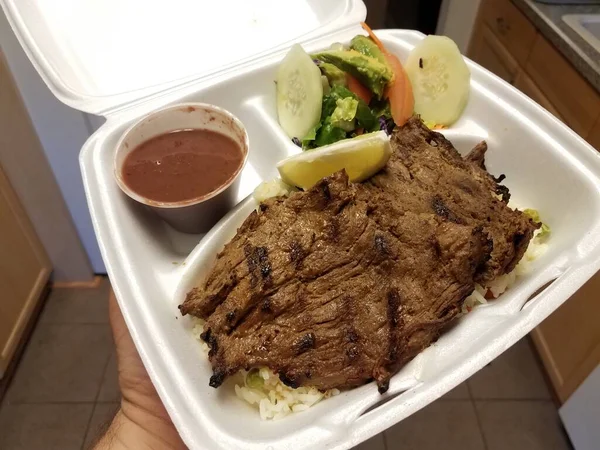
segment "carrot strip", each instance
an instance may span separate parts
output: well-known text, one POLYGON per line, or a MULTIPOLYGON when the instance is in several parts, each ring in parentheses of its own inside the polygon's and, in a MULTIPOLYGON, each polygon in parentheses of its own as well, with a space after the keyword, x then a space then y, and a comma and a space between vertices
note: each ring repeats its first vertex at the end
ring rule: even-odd
POLYGON ((361 25, 364 30, 369 34, 369 36, 383 53, 387 55, 389 53, 383 44, 377 37, 372 30, 365 22, 361 22, 361 25))
POLYGON ((373 95, 371 91, 359 82, 356 78, 349 74, 346 74, 346 80, 348 89, 364 101, 368 105, 370 102, 373 95))
POLYGON ((394 78, 387 87, 384 93, 384 97, 389 99, 392 116, 396 125, 401 126, 405 124, 412 115, 414 110, 414 97, 411 83, 399 59, 394 55, 388 53, 385 56, 394 73, 394 78))

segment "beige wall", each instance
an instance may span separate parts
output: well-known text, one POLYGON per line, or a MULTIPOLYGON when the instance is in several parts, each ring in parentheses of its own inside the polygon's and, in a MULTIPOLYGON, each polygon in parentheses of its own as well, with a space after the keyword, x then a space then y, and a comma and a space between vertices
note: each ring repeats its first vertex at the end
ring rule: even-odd
POLYGON ((466 53, 472 34, 478 10, 482 0, 444 0, 441 9, 436 34, 441 35, 446 35, 455 41, 462 53, 466 53))
POLYGON ((44 153, 78 234, 94 270, 99 273, 105 272, 104 266, 93 228, 85 193, 79 163, 79 151, 93 131, 90 121, 91 117, 67 106, 58 100, 43 81, 25 53, 10 26, 4 13, 0 7, 0 46, 4 54, 5 59, 44 153))
POLYGON ((88 281, 94 277, 91 267, 63 198, 58 187, 11 75, 3 55, 0 51, 0 164, 17 194, 50 258, 54 269, 53 280, 58 281, 88 281))

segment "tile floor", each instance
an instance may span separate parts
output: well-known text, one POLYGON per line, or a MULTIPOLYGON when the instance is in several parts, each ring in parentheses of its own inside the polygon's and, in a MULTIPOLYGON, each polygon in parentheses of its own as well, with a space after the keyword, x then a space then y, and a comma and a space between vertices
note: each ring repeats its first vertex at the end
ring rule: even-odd
MULTIPOLYGON (((116 411, 120 397, 117 382, 117 373, 107 313, 109 284, 107 280, 97 289, 56 289, 51 293, 9 389, 0 408, 0 450, 76 450, 88 448, 116 411)), ((439 400, 387 431, 358 446, 358 450, 413 450, 453 449, 470 450, 567 450, 571 447, 560 424, 556 409, 529 341, 525 338, 491 364, 439 400)))

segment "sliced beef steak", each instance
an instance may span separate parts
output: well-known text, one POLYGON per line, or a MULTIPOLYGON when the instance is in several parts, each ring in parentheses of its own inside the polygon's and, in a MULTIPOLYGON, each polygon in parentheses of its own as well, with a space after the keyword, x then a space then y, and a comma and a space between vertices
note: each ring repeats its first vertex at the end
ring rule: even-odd
POLYGON ((268 200, 247 218, 234 237, 220 253, 208 277, 188 294, 180 312, 207 319, 203 338, 209 345, 213 375, 209 383, 215 387, 241 369, 266 366, 279 374, 282 381, 290 386, 310 385, 322 389, 355 387, 375 378, 381 392, 386 390, 391 376, 438 337, 443 327, 458 314, 465 298, 473 291, 475 280, 489 280, 511 269, 520 258, 536 226, 523 215, 512 211, 491 193, 499 191, 495 180, 484 170, 483 144, 465 161, 441 135, 429 131, 417 120, 412 120, 393 136, 394 153, 385 169, 366 183, 350 184, 344 171, 324 179, 310 190, 268 200))
POLYGON ((508 188, 498 184, 505 178, 502 174, 497 180, 485 170, 484 156, 488 146, 484 142, 478 145, 463 159, 453 146, 442 134, 431 131, 417 118, 413 118, 400 130, 393 134, 392 143, 394 152, 386 167, 364 184, 360 196, 366 199, 375 211, 374 216, 378 223, 385 224, 393 231, 395 218, 409 211, 415 213, 434 213, 453 223, 482 227, 493 243, 492 252, 482 271, 477 272, 475 280, 484 284, 512 270, 522 257, 537 226, 527 216, 506 206, 509 198, 508 188))

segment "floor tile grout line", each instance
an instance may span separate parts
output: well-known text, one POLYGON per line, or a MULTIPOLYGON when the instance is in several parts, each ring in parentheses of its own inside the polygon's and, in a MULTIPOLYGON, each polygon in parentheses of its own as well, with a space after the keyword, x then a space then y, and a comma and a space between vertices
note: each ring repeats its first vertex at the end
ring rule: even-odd
POLYGON ((483 443, 485 450, 489 450, 489 446, 485 435, 477 407, 471 391, 471 388, 467 379, 467 389, 469 393, 471 405, 475 414, 476 420, 478 427, 483 443))
POLYGON ((90 416, 86 425, 85 431, 83 434, 83 438, 81 443, 80 450, 85 450, 85 444, 88 437, 88 432, 89 434, 91 422, 96 410, 97 404, 98 403, 94 403, 92 409, 90 416))
MULTIPOLYGON (((387 430, 390 428, 388 428, 381 432, 383 438, 384 446, 384 450, 390 450, 388 449, 387 430)), ((394 426, 401 422, 397 422, 394 426)))
POLYGON ((110 362, 114 352, 113 349, 109 354, 105 363, 104 367, 102 371, 102 376, 99 383, 95 397, 93 407, 83 436, 83 440, 80 449, 85 450, 84 448, 86 440, 90 431, 90 427, 94 413, 95 413, 98 402, 99 395, 101 391, 110 362))

